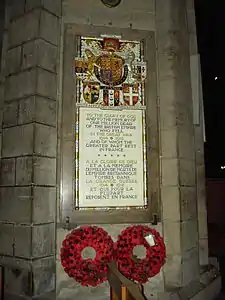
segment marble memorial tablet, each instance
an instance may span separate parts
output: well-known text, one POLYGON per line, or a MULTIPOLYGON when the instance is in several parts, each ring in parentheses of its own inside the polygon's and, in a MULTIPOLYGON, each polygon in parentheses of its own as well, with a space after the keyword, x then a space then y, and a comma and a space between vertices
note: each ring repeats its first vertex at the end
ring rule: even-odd
POLYGON ((75 209, 118 209, 147 208, 146 143, 146 122, 145 114, 146 110, 145 99, 145 81, 147 74, 147 65, 144 59, 144 46, 142 41, 127 41, 118 36, 109 36, 103 35, 99 37, 78 37, 78 54, 74 62, 74 72, 76 76, 76 136, 75 159, 75 209))
POLYGON ((108 110, 96 108, 80 108, 80 121, 79 172, 80 176, 79 185, 79 205, 82 207, 98 207, 143 206, 143 152, 142 129, 142 110, 108 110))

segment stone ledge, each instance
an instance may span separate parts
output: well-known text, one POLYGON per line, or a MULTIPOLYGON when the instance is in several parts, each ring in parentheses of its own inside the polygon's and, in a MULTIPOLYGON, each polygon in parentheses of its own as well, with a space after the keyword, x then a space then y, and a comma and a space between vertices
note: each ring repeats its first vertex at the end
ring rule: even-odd
POLYGON ((7 292, 4 296, 4 299, 7 300, 56 300, 55 295, 55 293, 50 293, 36 297, 32 297, 20 296, 14 294, 8 293, 7 292))
POLYGON ((207 286, 205 288, 192 298, 192 300, 203 300, 207 299, 208 300, 212 300, 219 295, 221 287, 221 280, 220 276, 219 276, 207 286))
POLYGON ((211 300, 215 299, 219 294, 220 293, 221 285, 221 280, 220 275, 218 270, 215 266, 211 265, 209 265, 201 270, 200 275, 200 279, 197 281, 193 281, 188 285, 176 290, 165 292, 167 293, 158 294, 157 300, 211 300))

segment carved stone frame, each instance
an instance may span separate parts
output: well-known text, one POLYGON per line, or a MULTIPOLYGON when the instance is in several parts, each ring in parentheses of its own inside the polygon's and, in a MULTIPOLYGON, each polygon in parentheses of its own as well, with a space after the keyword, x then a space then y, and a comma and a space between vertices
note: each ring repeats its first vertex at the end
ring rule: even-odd
POLYGON ((61 181, 60 222, 65 222, 66 218, 72 227, 76 224, 107 223, 138 223, 151 222, 154 213, 159 216, 160 187, 159 154, 159 149, 157 91, 156 53, 155 34, 153 31, 144 31, 129 29, 123 29, 104 27, 96 27, 83 25, 65 24, 64 41, 63 68, 62 101, 61 140, 61 147, 60 151, 61 181), (75 186, 74 181, 75 169, 74 171, 75 151, 75 120, 76 102, 74 98, 76 97, 76 85, 72 71, 73 59, 77 53, 76 36, 90 36, 97 37, 102 34, 106 34, 121 35, 123 39, 132 40, 143 40, 145 45, 145 51, 148 71, 147 72, 148 80, 145 93, 147 106, 146 113, 147 151, 147 174, 148 180, 147 184, 148 190, 148 208, 143 211, 138 210, 124 211, 113 210, 107 211, 84 211, 74 210, 74 190, 75 186))

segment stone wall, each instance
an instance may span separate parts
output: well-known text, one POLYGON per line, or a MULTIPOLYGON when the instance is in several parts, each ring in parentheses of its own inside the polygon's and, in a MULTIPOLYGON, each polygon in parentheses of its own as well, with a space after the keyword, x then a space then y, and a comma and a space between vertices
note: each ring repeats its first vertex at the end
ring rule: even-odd
MULTIPOLYGON (((109 9, 103 6, 99 1, 94 4, 87 0, 82 2, 77 11, 75 1, 68 0, 63 2, 63 19, 65 23, 96 26, 123 28, 151 30, 156 31, 158 51, 157 55, 158 59, 158 98, 156 113, 158 117, 151 123, 159 128, 158 135, 160 142, 160 156, 161 160, 159 177, 161 186, 161 204, 162 230, 167 246, 167 262, 163 271, 163 281, 161 275, 154 282, 155 286, 153 290, 160 293, 166 287, 178 287, 186 285, 199 278, 199 252, 197 210, 197 196, 195 166, 195 149, 192 102, 190 75, 189 42, 196 38, 195 32, 190 37, 186 19, 193 21, 194 9, 190 10, 190 2, 180 1, 154 1, 122 1, 121 5, 114 9, 109 9)), ((72 288, 69 288, 71 280, 66 284, 60 265, 58 269, 58 294, 63 295, 61 288, 73 297, 72 288)), ((119 233, 121 225, 105 226, 110 228, 114 237, 119 233)), ((65 234, 61 228, 57 233, 59 242, 65 234)), ((91 295, 90 289, 86 296, 91 295)))
POLYGON ((61 1, 53 1, 11 0, 7 2, 6 14, 7 18, 5 26, 7 38, 4 43, 5 52, 3 73, 4 79, 4 111, 3 118, 0 185, 0 264, 5 266, 5 299, 31 299, 35 296, 44 299, 48 293, 55 293, 55 239, 56 183, 57 124, 56 120, 57 108, 57 79, 58 63, 57 59, 60 29, 61 1))
MULTIPOLYGON (((69 231, 62 228, 63 195, 69 191, 65 188, 62 190, 62 180, 68 186, 72 185, 73 174, 65 171, 61 159, 63 146, 66 139, 72 150, 74 146, 71 131, 63 140, 60 128, 64 121, 62 117, 62 105, 65 100, 63 93, 63 82, 74 80, 69 70, 65 71, 64 64, 71 61, 71 57, 66 57, 64 27, 69 24, 88 25, 93 28, 100 25, 103 32, 108 28, 116 28, 117 32, 124 30, 154 31, 156 38, 154 46, 148 54, 154 53, 157 59, 151 66, 151 82, 154 86, 150 91, 154 100, 151 104, 150 127, 155 134, 148 146, 152 153, 148 160, 154 167, 153 178, 155 183, 160 186, 160 191, 156 196, 161 206, 159 210, 161 221, 156 227, 164 237, 167 249, 167 262, 161 273, 150 281, 145 287, 147 296, 157 300, 166 289, 185 286, 199 280, 199 266, 207 263, 207 240, 204 186, 204 172, 202 126, 193 126, 193 114, 190 75, 190 55, 197 52, 193 2, 183 0, 156 0, 147 1, 123 0, 120 6, 112 9, 104 7, 99 0, 64 0, 62 8, 62 20, 60 28, 61 0, 8 0, 3 53, 3 68, 4 88, 0 96, 4 101, 4 113, 3 117, 0 188, 0 263, 6 267, 6 299, 30 299, 34 296, 44 299, 48 296, 58 300, 86 299, 108 299, 108 284, 92 289, 84 289, 80 287, 63 272, 59 259, 59 252, 62 240, 69 231), (58 227, 56 231, 56 210, 58 227), (155 76, 158 82, 153 84, 155 76), (55 267, 55 249, 57 257, 55 267)), ((121 229, 130 224, 102 225, 115 239, 121 229)), ((68 120, 74 115, 72 94, 68 103, 68 120)), ((67 157, 66 165, 72 166, 73 160, 67 157)))
MULTIPOLYGON (((3 56, 4 49, 3 51, 4 35, 5 11, 5 4, 3 0, 0 4, 0 74, 2 73, 2 65, 4 54, 3 56)), ((2 131, 2 119, 3 111, 4 93, 4 88, 2 75, 0 75, 0 153, 1 153, 1 149, 2 131)))
POLYGON ((174 1, 166 1, 156 0, 156 25, 158 49, 159 83, 160 134, 161 144, 161 184, 164 238, 167 242, 167 263, 164 269, 166 287, 187 285, 193 280, 198 280, 199 276, 199 258, 197 212, 197 202, 195 172, 195 154, 193 116, 190 70, 189 47, 189 37, 187 25, 187 19, 186 2, 178 0, 174 1))
POLYGON ((71 0, 63 0, 63 18, 65 23, 72 23, 89 25, 98 26, 103 26, 121 28, 130 28, 142 30, 153 30, 155 27, 155 0, 148 0, 150 1, 141 0, 137 1, 133 0, 123 0, 119 6, 115 8, 110 9, 106 7, 99 1, 86 0, 79 2, 79 10, 77 6, 78 0, 75 1, 71 0))
MULTIPOLYGON (((199 99, 199 119, 194 125, 195 147, 195 157, 197 196, 198 223, 199 241, 199 261, 201 266, 208 265, 208 241, 207 224, 207 220, 205 184, 205 176, 204 153, 204 120, 203 97, 202 93, 201 82, 197 76, 201 77, 201 73, 199 74, 195 74, 196 78, 193 78, 194 82, 199 82, 200 86, 196 87, 200 90, 198 95, 199 99)), ((198 52, 197 39, 196 28, 195 15, 194 0, 186 0, 187 10, 187 20, 189 36, 189 50, 190 56, 196 58, 196 63, 199 63, 199 72, 201 72, 200 67, 200 57, 198 52)))
POLYGON ((2 49, 3 43, 4 31, 5 15, 5 4, 4 2, 6 1, 1 1, 0 6, 0 58, 2 55, 2 49))

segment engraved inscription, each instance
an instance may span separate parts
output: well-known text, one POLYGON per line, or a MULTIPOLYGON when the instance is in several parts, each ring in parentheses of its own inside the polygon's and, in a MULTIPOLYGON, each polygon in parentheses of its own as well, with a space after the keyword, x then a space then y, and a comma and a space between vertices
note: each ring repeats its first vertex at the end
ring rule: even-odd
POLYGON ((79 150, 80 155, 79 164, 80 181, 79 182, 79 207, 104 207, 137 206, 143 206, 143 144, 141 132, 142 132, 142 111, 138 110, 102 110, 95 108, 80 108, 80 132, 81 136, 79 150))

